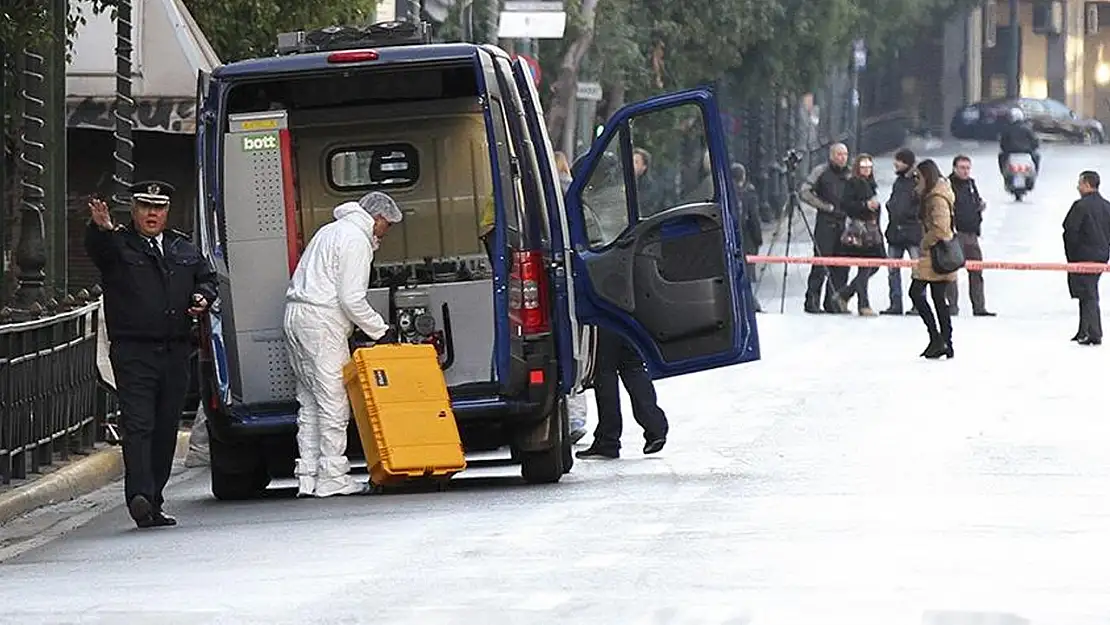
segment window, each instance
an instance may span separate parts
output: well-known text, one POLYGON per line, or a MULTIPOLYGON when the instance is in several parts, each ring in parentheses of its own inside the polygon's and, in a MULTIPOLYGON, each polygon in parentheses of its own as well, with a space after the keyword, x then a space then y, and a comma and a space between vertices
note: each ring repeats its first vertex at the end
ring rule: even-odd
POLYGON ((331 152, 328 161, 328 182, 331 187, 340 191, 383 189, 393 189, 413 186, 419 180, 419 161, 416 149, 407 143, 373 146, 362 146, 355 148, 345 148, 331 152))
POLYGON ((632 223, 646 220, 657 214, 682 205, 717 201, 719 194, 712 173, 702 109, 697 104, 685 104, 676 107, 650 111, 633 118, 610 138, 606 151, 589 175, 582 196, 591 249, 598 249, 613 243, 632 223))

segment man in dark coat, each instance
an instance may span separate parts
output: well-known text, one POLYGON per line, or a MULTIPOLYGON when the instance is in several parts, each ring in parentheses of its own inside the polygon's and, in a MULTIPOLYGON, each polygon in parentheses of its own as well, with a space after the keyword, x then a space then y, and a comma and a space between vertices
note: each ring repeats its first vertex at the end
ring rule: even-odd
MULTIPOLYGON (((759 197, 755 187, 746 180, 746 169, 744 165, 739 163, 732 163, 731 168, 733 180, 735 185, 737 198, 740 203, 739 214, 734 217, 740 229, 744 251, 746 274, 750 283, 754 284, 754 273, 751 269, 751 265, 747 263, 746 257, 750 255, 757 255, 763 243, 762 230, 762 223, 760 217, 759 197)), ((754 303, 757 312, 762 312, 761 304, 753 295, 754 303)))
MULTIPOLYGON (((920 256, 920 247, 923 235, 923 228, 920 216, 920 202, 915 190, 914 167, 916 160, 915 154, 909 149, 901 149, 895 154, 894 163, 896 176, 886 206, 888 213, 888 224, 885 234, 887 242, 887 257, 899 259, 906 255, 915 260, 920 256)), ((889 307, 879 313, 885 315, 900 315, 904 314, 901 267, 890 267, 888 280, 890 301, 889 307)), ((909 315, 917 315, 917 310, 911 307, 909 315)))
MULTIPOLYGON (((828 162, 817 166, 802 184, 799 193, 800 199, 817 211, 813 231, 814 257, 832 257, 840 253, 840 239, 844 230, 846 215, 839 207, 840 199, 845 185, 851 173, 848 165, 849 151, 843 143, 836 143, 830 147, 828 162)), ((806 313, 819 313, 822 309, 828 313, 847 313, 837 294, 846 287, 849 269, 845 267, 827 267, 815 264, 811 268, 807 282, 804 309, 806 313), (823 303, 820 307, 822 287, 826 287, 823 303)))
MULTIPOLYGON (((1106 263, 1110 257, 1110 203, 1099 194, 1100 178, 1095 171, 1085 171, 1080 174, 1078 188, 1081 198, 1072 205, 1063 222, 1063 239, 1066 257, 1068 263, 1079 262, 1106 263)), ((1072 340, 1082 345, 1100 345, 1102 340, 1101 314, 1099 300, 1099 282, 1101 274, 1068 273, 1068 284, 1071 297, 1079 301, 1079 330, 1072 340)))

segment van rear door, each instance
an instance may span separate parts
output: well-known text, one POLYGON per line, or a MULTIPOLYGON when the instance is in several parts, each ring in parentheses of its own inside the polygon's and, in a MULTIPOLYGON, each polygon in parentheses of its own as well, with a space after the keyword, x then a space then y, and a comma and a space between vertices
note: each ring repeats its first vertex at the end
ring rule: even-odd
POLYGON ((534 142, 547 208, 547 218, 550 228, 552 267, 551 275, 553 324, 557 334, 556 339, 560 374, 561 390, 566 393, 582 385, 589 373, 588 352, 581 344, 582 338, 575 313, 573 275, 568 269, 566 252, 570 239, 562 192, 555 166, 554 152, 547 132, 540 100, 529 69, 523 60, 518 58, 513 63, 513 75, 521 97, 530 133, 534 142))
POLYGON ((661 96, 624 107, 609 120, 588 153, 578 164, 565 201, 573 253, 571 257, 577 320, 622 334, 641 353, 653 378, 665 378, 759 359, 758 333, 736 220, 737 201, 732 187, 727 149, 716 100, 710 89, 700 88, 661 96))

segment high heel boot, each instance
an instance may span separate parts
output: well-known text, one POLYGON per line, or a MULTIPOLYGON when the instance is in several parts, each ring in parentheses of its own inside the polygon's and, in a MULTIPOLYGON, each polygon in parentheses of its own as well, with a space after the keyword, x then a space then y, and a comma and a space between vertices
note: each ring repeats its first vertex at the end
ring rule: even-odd
POLYGON ((947 350, 947 347, 939 333, 934 332, 930 332, 930 342, 923 352, 921 353, 921 357, 924 357, 928 359, 936 359, 945 354, 947 350))

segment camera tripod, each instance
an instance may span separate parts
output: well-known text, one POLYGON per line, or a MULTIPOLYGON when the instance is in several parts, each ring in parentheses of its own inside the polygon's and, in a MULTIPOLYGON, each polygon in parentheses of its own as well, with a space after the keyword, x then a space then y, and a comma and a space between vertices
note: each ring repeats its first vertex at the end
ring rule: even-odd
MULTIPOLYGON (((772 256, 785 227, 785 257, 790 257, 793 240, 794 216, 796 212, 803 223, 818 256, 822 255, 818 247, 813 228, 802 208, 797 187, 796 172, 799 160, 788 155, 781 164, 772 167, 780 172, 786 174, 788 189, 788 197, 784 205, 784 210, 778 219, 767 248, 767 255, 772 256)), ((783 263, 782 282, 780 290, 780 314, 785 311, 785 302, 789 264, 783 263)), ((763 276, 769 265, 761 265, 756 284, 762 284, 763 276)))

